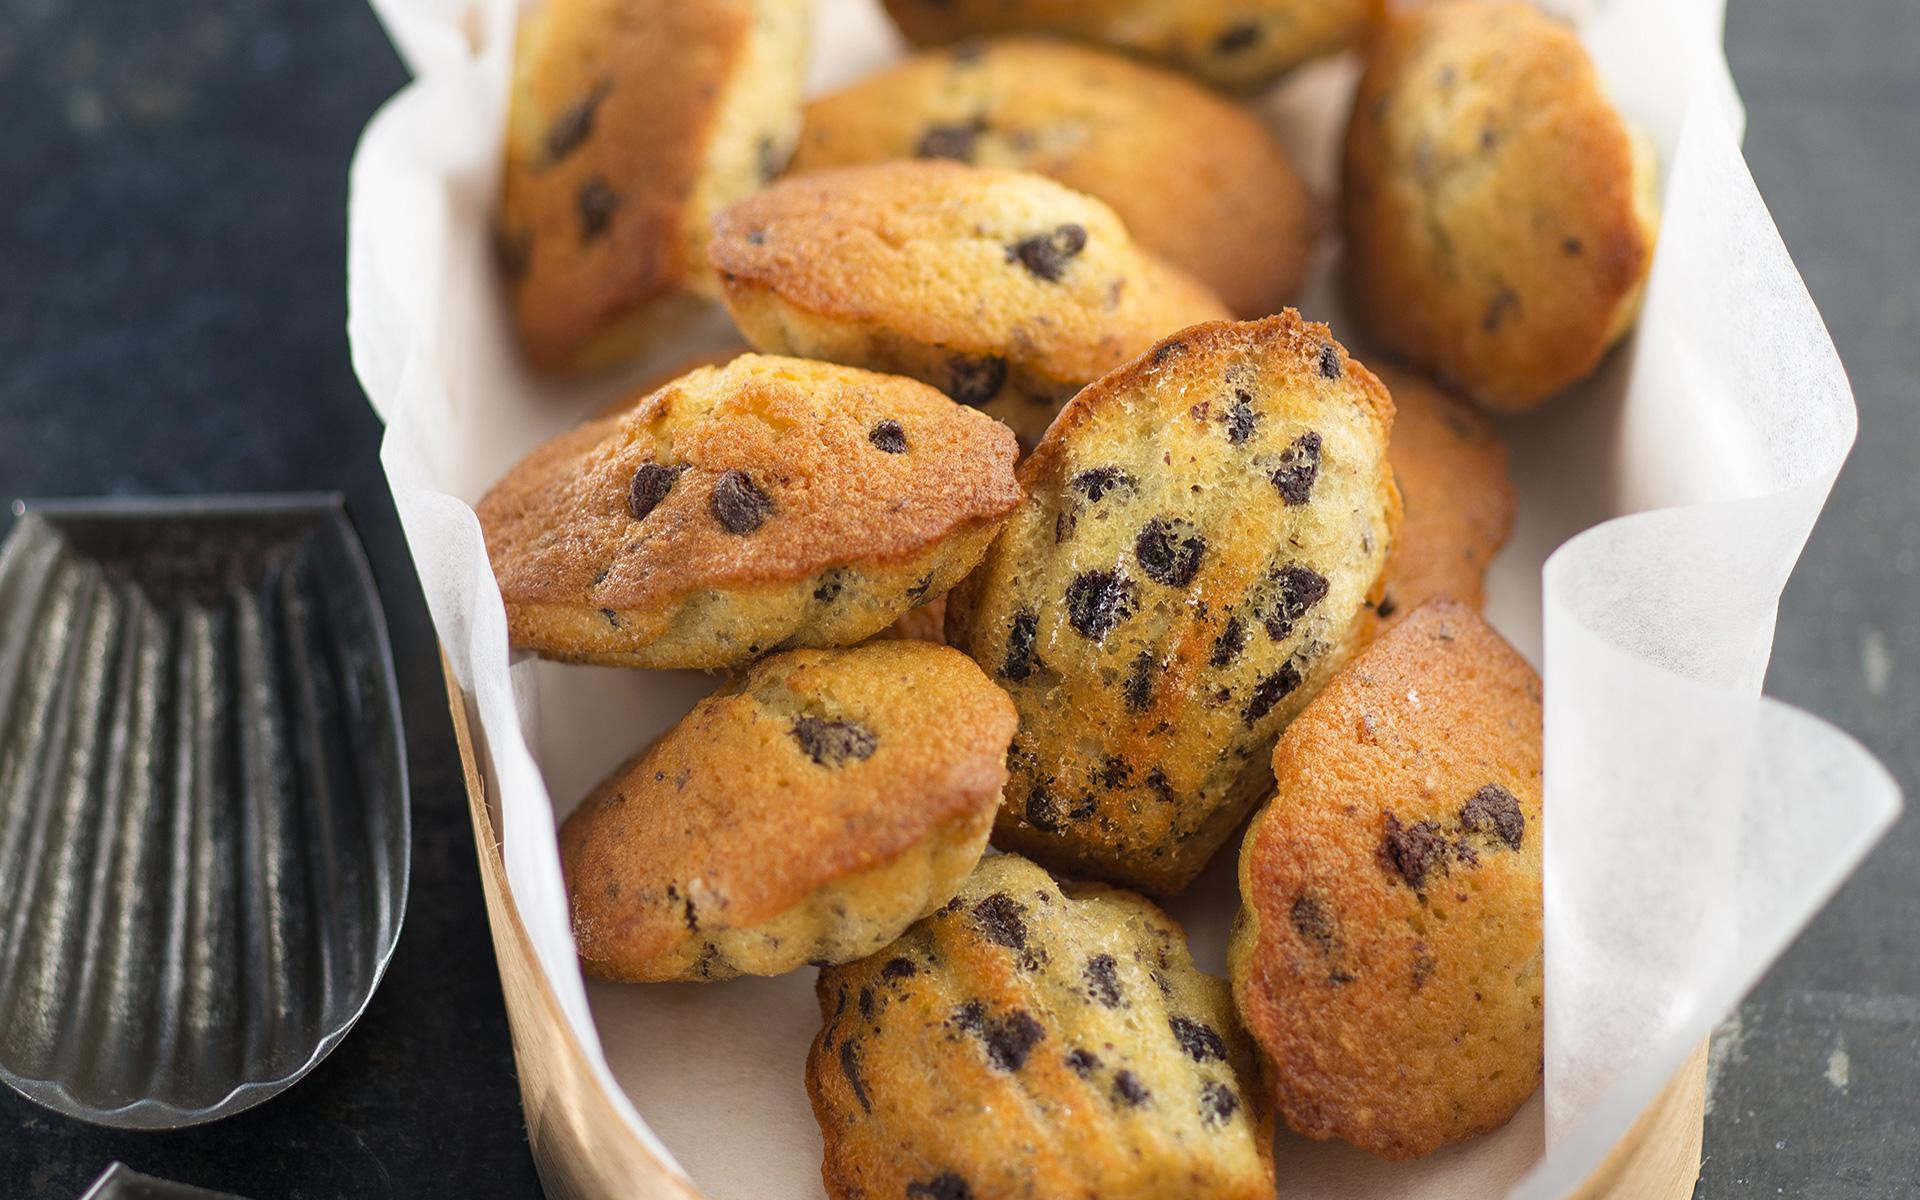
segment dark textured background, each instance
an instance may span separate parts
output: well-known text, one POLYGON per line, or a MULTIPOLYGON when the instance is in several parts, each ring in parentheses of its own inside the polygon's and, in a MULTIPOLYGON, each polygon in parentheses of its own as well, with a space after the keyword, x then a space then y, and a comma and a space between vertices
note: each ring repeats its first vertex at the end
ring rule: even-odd
MULTIPOLYGON (((15 495, 334 489, 344 491, 372 554, 392 624, 411 746, 416 838, 411 910, 393 967, 358 1029, 306 1081, 258 1110, 198 1131, 141 1135, 90 1129, 0 1093, 0 1197, 71 1198, 110 1161, 255 1197, 537 1196, 431 634, 375 458, 379 430, 350 372, 342 321, 345 166, 362 123, 405 77, 373 18, 356 0, 0 0, 0 429, 0 493, 15 495)), ((1768 690, 1852 729, 1920 795, 1920 394, 1920 7, 1909 0, 1732 0, 1729 51, 1751 115, 1746 154, 1854 378, 1862 436, 1784 601, 1768 690)), ((1920 823, 1908 818, 1725 1027, 1716 1048, 1701 1198, 1920 1196, 1920 823)))

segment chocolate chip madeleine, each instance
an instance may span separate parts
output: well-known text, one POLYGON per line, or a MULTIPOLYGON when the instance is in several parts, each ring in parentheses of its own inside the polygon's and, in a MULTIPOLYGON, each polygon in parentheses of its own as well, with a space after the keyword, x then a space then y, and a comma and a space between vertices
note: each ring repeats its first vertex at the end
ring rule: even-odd
POLYGON ((1016 441, 1006 428, 909 379, 800 360, 746 354, 722 368, 698 368, 625 411, 595 420, 534 450, 482 499, 477 510, 507 611, 512 644, 558 659, 618 666, 715 668, 737 666, 779 647, 848 645, 878 632, 907 610, 945 591, 971 568, 1021 494, 1013 475, 1016 441))
POLYGON ((968 44, 963 51, 928 52, 810 103, 789 170, 794 173, 896 158, 944 159, 1040 174, 1110 204, 1138 243, 1210 287, 1238 315, 1256 317, 1278 311, 1301 281, 1316 229, 1309 195, 1276 138, 1255 114, 1172 72, 1111 53, 1049 39, 1013 37, 968 44))
POLYGON ((1388 1158, 1408 1158, 1499 1127, 1533 1094, 1542 1078, 1541 717, 1539 680, 1527 663, 1468 607, 1435 601, 1415 610, 1354 659, 1286 730, 1274 754, 1275 796, 1253 821, 1240 856, 1242 911, 1229 951, 1236 1004, 1264 1054, 1280 1111, 1292 1129, 1314 1138, 1338 1138, 1388 1158))
POLYGON ((1098 885, 1061 885, 1033 863, 1005 854, 985 859, 950 903, 869 958, 821 972, 817 989, 825 1025, 807 1060, 807 1085, 825 1141, 824 1179, 829 1196, 989 1200, 1096 1195, 1104 1200, 1253 1200, 1274 1195, 1270 1123, 1246 1040, 1235 1022, 1225 983, 1195 969, 1179 926, 1142 897, 1098 885))
POLYGON ((1270 789, 1269 758, 1274 737, 1351 653, 1361 606, 1375 591, 1399 517, 1399 502, 1384 459, 1393 412, 1385 389, 1320 326, 1289 311, 1259 322, 1206 324, 1180 332, 1077 396, 1020 471, 1029 494, 972 576, 948 598, 948 636, 1010 691, 1022 715, 996 841, 1057 868, 1169 894, 1184 887, 1270 789))
POLYGON ((1046 179, 1018 172, 969 168, 956 162, 883 162, 792 177, 725 210, 716 222, 711 252, 729 311, 749 343, 762 350, 911 375, 1006 423, 1029 442, 1037 439, 1061 405, 1084 385, 1147 348, 1156 338, 1195 322, 1229 315, 1208 289, 1138 248, 1110 207, 1046 179))
POLYGON ((917 641, 887 641, 839 651, 793 651, 758 662, 739 683, 703 701, 660 740, 605 780, 562 825, 560 842, 579 954, 588 973, 620 981, 717 980, 742 974, 773 975, 810 963, 841 963, 874 952, 949 898, 972 870, 985 845, 1016 718, 1007 697, 959 652, 917 641))
POLYGON ((496 237, 522 346, 533 365, 549 372, 599 368, 642 351, 713 291, 704 256, 709 223, 717 208, 756 189, 782 167, 796 134, 811 12, 805 0, 546 0, 528 16, 517 41, 496 237))

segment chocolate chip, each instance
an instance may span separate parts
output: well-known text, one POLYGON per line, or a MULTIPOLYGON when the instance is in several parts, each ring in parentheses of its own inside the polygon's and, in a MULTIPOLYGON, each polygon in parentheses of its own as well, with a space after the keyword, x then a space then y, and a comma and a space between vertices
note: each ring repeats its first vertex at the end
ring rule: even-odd
POLYGON ((933 572, 929 572, 906 589, 905 595, 908 600, 918 602, 923 599, 931 587, 933 579, 933 572))
POLYGON ((1489 784, 1478 790, 1460 811, 1459 820, 1462 827, 1471 832, 1495 834, 1510 848, 1516 850, 1521 849, 1524 833, 1524 817, 1516 797, 1499 784, 1489 784))
POLYGON ((1234 402, 1225 408, 1222 418, 1229 444, 1242 444, 1254 434, 1258 416, 1252 406, 1250 394, 1243 390, 1236 390, 1234 402))
POLYGON ((1436 966, 1436 961, 1428 951, 1424 942, 1416 942, 1413 947, 1414 955, 1411 974, 1412 987, 1416 991, 1422 988, 1431 976, 1436 966))
POLYGON ((1217 1081, 1208 1080, 1203 1084, 1200 1097, 1199 1110, 1202 1121, 1210 1126, 1224 1124, 1232 1118, 1239 1106, 1237 1094, 1227 1085, 1217 1081))
POLYGON ((764 136, 759 139, 756 148, 756 162, 759 178, 763 184, 770 182, 780 175, 791 152, 779 144, 772 137, 764 136))
POLYGON ((700 928, 695 903, 690 894, 683 899, 683 918, 689 932, 698 932, 700 928))
POLYGON ((917 972, 917 967, 910 959, 903 957, 894 957, 884 964, 880 973, 883 979, 890 980, 897 980, 914 976, 917 972))
POLYGON ((1149 522, 1136 537, 1135 554, 1143 572, 1151 580, 1174 588, 1185 588, 1191 583, 1199 568, 1206 548, 1205 540, 1191 523, 1177 518, 1158 517, 1149 522))
POLYGON ((1382 619, 1390 618, 1399 608, 1390 596, 1384 594, 1376 608, 1377 616, 1382 619))
POLYGON ((1100 954, 1090 958, 1084 966, 1083 975, 1092 998, 1107 1008, 1118 1008, 1124 1004, 1117 975, 1117 962, 1112 954, 1100 954))
POLYGON ((1037 634, 1037 614, 1030 611, 1023 611, 1015 614, 1010 624, 1007 646, 1000 673, 1003 677, 1017 682, 1026 680, 1030 676, 1033 663, 1035 638, 1037 634))
POLYGON ((1481 327, 1487 333, 1497 332, 1505 322, 1508 316, 1519 308, 1519 296, 1510 289, 1502 287, 1492 298, 1482 316, 1481 327))
POLYGON ((1282 454, 1279 467, 1272 474, 1271 481, 1279 491, 1285 505, 1294 506, 1308 502, 1320 466, 1322 439, 1317 432, 1308 432, 1295 439, 1282 454))
POLYGON ((948 378, 946 393, 956 402, 973 407, 982 407, 996 396, 1005 382, 1008 368, 1006 360, 998 356, 986 355, 981 356, 957 355, 947 361, 948 378))
POLYGON ((530 233, 524 230, 510 232, 496 227, 493 240, 496 259, 503 275, 510 284, 523 279, 529 269, 532 247, 532 238, 530 233))
POLYGON ((1083 1078, 1088 1078, 1100 1067, 1100 1059, 1093 1053, 1083 1048, 1075 1048, 1065 1056, 1065 1060, 1070 1069, 1083 1078))
POLYGON ((986 1022, 982 1034, 990 1060, 1003 1070, 1016 1071, 1024 1065, 1034 1045, 1044 1039, 1044 1030, 1037 1020, 1023 1010, 1015 1010, 1002 1020, 986 1022))
POLYGON ((1097 810, 1097 805, 1091 793, 1082 795, 1079 801, 1067 812, 1067 817, 1072 820, 1085 820, 1093 816, 1097 810))
POLYGON ((1301 674, 1290 660, 1278 670, 1257 683, 1247 703, 1242 710, 1243 721, 1250 726, 1267 715, 1277 703, 1297 688, 1302 680, 1301 674))
POLYGON ((1116 1072, 1114 1078, 1114 1091, 1116 1096, 1130 1107, 1136 1107, 1147 1102, 1151 1094, 1141 1081, 1129 1070, 1123 1069, 1116 1072))
POLYGON ((601 608, 599 611, 606 622, 611 628, 618 629, 623 626, 616 611, 608 608, 601 608))
POLYGON ((822 576, 820 582, 813 591, 813 600, 824 603, 831 602, 839 596, 844 586, 844 570, 840 568, 833 568, 822 576))
POLYGON ((984 121, 977 119, 965 124, 936 124, 928 127, 916 145, 915 156, 924 159, 947 159, 965 162, 972 162, 977 137, 984 128, 984 121))
POLYGON ((1317 368, 1320 375, 1328 379, 1339 379, 1342 374, 1339 350, 1335 345, 1329 342, 1322 345, 1318 355, 1317 368))
POLYGON ((1356 977, 1345 970, 1335 969, 1328 974, 1328 986, 1338 987, 1343 986, 1354 981, 1356 977))
POLYGON ((1137 586, 1117 571, 1089 571, 1076 576, 1069 585, 1065 597, 1070 624, 1083 636, 1095 642, 1102 641, 1109 632, 1132 615, 1137 603, 1137 586))
POLYGON ((1269 573, 1255 603, 1256 610, 1272 641, 1281 641, 1289 636, 1300 619, 1327 595, 1330 587, 1327 579, 1309 568, 1296 564, 1287 564, 1269 573))
POLYGON ((755 483, 746 471, 730 468, 715 481, 709 504, 711 513, 728 532, 738 535, 749 534, 758 528, 774 511, 773 501, 755 483))
POLYGON ((603 81, 593 91, 560 114, 549 127, 545 141, 546 154, 550 161, 561 159, 585 142, 592 132, 597 109, 610 90, 612 84, 603 81))
POLYGON ((1056 283, 1062 279, 1071 260, 1083 251, 1087 241, 1087 233, 1083 226, 1071 223, 1062 225, 1048 233, 1027 238, 1006 247, 1007 262, 1017 261, 1037 278, 1056 283))
POLYGON ((1107 789, 1116 789, 1126 785, 1131 775, 1131 767, 1125 759, 1117 756, 1108 756, 1103 762, 1095 777, 1096 782, 1107 789))
POLYGON ((1142 651, 1134 659, 1124 686, 1124 696, 1127 707, 1132 711, 1143 712, 1151 706, 1154 679, 1157 663, 1151 651, 1142 651))
POLYGON ((973 1200, 973 1195, 967 1182, 960 1176, 952 1172, 944 1172, 925 1182, 912 1182, 907 1185, 905 1195, 911 1200, 973 1200))
POLYGON ((1436 866, 1444 868, 1448 844, 1433 821, 1424 821, 1404 827, 1394 814, 1387 813, 1380 852, 1384 865, 1397 873, 1416 891, 1422 888, 1428 872, 1436 866))
POLYGON ((871 1102, 860 1074, 856 1039, 849 1037, 840 1044, 839 1059, 842 1071, 863 1111, 872 1113, 871 1102))
POLYGON ((1171 803, 1173 798, 1171 785, 1161 768, 1155 767, 1148 774, 1144 782, 1146 787, 1153 792, 1160 801, 1171 803))
POLYGON ((1262 27, 1255 22, 1240 22, 1226 27, 1216 37, 1213 44, 1215 53, 1226 55, 1234 54, 1251 47, 1262 38, 1262 27))
POLYGON ((863 1019, 872 1022, 875 1008, 875 998, 871 987, 862 987, 859 993, 858 1008, 863 1019))
POLYGON ((1030 825, 1044 833, 1057 833, 1061 830, 1060 814, 1057 804, 1044 784, 1036 784, 1030 791, 1024 806, 1025 818, 1030 825))
POLYGON ((1133 476, 1119 467, 1107 466, 1083 470, 1072 477, 1069 486, 1092 502, 1098 502, 1108 493, 1114 491, 1132 491, 1137 485, 1133 476))
POLYGON ((1566 255, 1576 257, 1581 255, 1584 249, 1582 241, 1578 237, 1568 236, 1562 240, 1562 250, 1566 255))
POLYGON ((1210 666, 1217 668, 1227 668, 1236 660, 1244 648, 1246 641, 1246 628, 1238 616, 1231 616, 1226 622, 1214 643, 1209 660, 1210 666))
POLYGON ((869 433, 869 441, 882 452, 890 454, 903 454, 907 452, 908 446, 903 428, 897 420, 887 419, 877 423, 869 433))
POLYGON ((976 924, 983 935, 993 942, 1011 949, 1025 950, 1028 930, 1022 918, 1027 908, 1003 892, 996 892, 979 901, 971 910, 976 924))
POLYGON ((641 465, 632 477, 628 494, 628 508, 635 520, 642 520, 667 497, 681 473, 687 468, 683 465, 670 466, 649 462, 641 465))
MULTIPOLYGON (((949 1018, 949 1022, 957 1028, 966 1031, 980 1033, 985 1029, 985 1004, 975 999, 956 1008, 949 1018)), ((957 896, 948 907, 960 902, 957 896)))
POLYGON ((1203 1063, 1211 1059, 1224 1060, 1228 1057, 1226 1045, 1220 1034, 1208 1024, 1177 1015, 1169 1017, 1169 1024, 1176 1040, 1184 1051, 1195 1061, 1203 1063))
POLYGON ((877 738, 873 731, 855 721, 805 716, 796 720, 791 727, 791 734, 815 764, 831 767, 843 767, 849 760, 862 761, 871 757, 876 750, 877 738))
POLYGON ((623 200, 602 178, 595 176, 583 183, 577 193, 576 202, 583 243, 593 241, 605 233, 615 213, 622 206, 623 200))
POLYGON ((1176 338, 1169 338, 1156 345, 1151 352, 1151 363, 1156 366, 1161 364, 1167 359, 1183 353, 1188 348, 1183 340, 1176 338))
POLYGON ((1305 940, 1315 945, 1324 953, 1332 954, 1337 944, 1339 926, 1330 910, 1318 900, 1303 894, 1295 899, 1290 909, 1290 917, 1294 930, 1305 940))

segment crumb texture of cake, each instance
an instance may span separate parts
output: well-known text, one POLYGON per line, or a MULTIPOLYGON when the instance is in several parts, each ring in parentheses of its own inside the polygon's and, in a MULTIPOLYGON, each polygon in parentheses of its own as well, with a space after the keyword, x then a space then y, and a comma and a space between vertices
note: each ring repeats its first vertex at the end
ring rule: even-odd
POLYGON ((950 898, 980 860, 1005 773, 1004 755, 1017 720, 1010 701, 968 658, 951 649, 916 641, 881 641, 847 650, 786 652, 756 663, 741 680, 701 702, 667 734, 604 780, 563 823, 559 842, 582 967, 594 977, 632 981, 709 981, 846 961, 871 954, 950 898))
POLYGON ((1318 1139, 1337 1138, 1386 1158, 1407 1159, 1502 1126, 1538 1088, 1543 1070, 1541 690, 1533 669, 1470 608, 1437 600, 1414 610, 1354 659, 1287 729, 1274 752, 1275 794, 1250 825, 1240 858, 1241 909, 1230 944, 1230 973, 1237 1007, 1260 1048, 1279 1113, 1296 1132, 1318 1139))
POLYGON ((511 643, 555 659, 615 666, 718 668, 739 667, 778 648, 848 646, 880 631, 908 610, 945 592, 973 566, 1021 494, 1014 475, 1016 440, 1007 428, 913 380, 816 362, 747 354, 722 367, 699 368, 626 408, 545 443, 514 467, 479 503, 477 512, 507 611, 511 643))
POLYGON ((817 171, 787 179, 726 209, 716 221, 711 253, 729 313, 750 344, 763 351, 826 360, 917 378, 1011 426, 1029 444, 1038 439, 1062 404, 1084 386, 1178 328, 1230 314, 1208 288, 1136 245, 1113 209, 1040 175, 928 160, 883 162, 817 171))
POLYGON ((1164 895, 1183 889, 1270 790, 1269 758, 1276 735, 1352 652, 1363 604, 1377 599, 1377 586, 1399 519, 1399 502, 1385 459, 1393 412, 1386 389, 1320 326, 1290 311, 1258 322, 1206 324, 1182 331, 1080 393, 1019 471, 1028 495, 972 575, 948 599, 948 635, 1010 692, 1022 715, 996 841, 1065 873, 1095 877, 1164 895))
POLYGON ((1040 33, 1100 44, 1173 66, 1222 89, 1245 93, 1261 88, 1308 60, 1340 50, 1362 37, 1381 0, 885 0, 886 9, 908 39, 919 45, 938 45, 989 34, 1040 33))
POLYGON ((825 1142, 823 1180, 833 1200, 900 1196, 917 1200, 1013 1200, 1032 1197, 1099 1197, 1103 1200, 1267 1200, 1274 1195, 1271 1126, 1251 1049, 1235 1019, 1226 983, 1194 967, 1180 926, 1138 895, 1099 885, 1063 885, 1017 854, 985 858, 951 901, 876 954, 820 973, 817 989, 824 1025, 807 1058, 807 1085, 825 1142))
POLYGON ((1312 201, 1279 142, 1254 113, 1177 74, 1110 52, 1044 38, 1009 37, 924 54, 808 103, 791 173, 891 159, 941 159, 1041 174, 1111 205, 1137 243, 1212 288, 1235 314, 1252 318, 1278 312, 1302 281, 1317 225, 1312 201))
POLYGON ((718 208, 763 186, 783 167, 797 135, 812 13, 806 0, 546 0, 527 15, 516 42, 496 240, 520 341, 530 363, 546 372, 597 370, 645 352, 688 323, 714 289, 704 252, 709 225, 718 208))
POLYGON ((1392 13, 1371 42, 1346 132, 1340 204, 1345 244, 1345 285, 1353 309, 1372 340, 1496 412, 1527 410, 1585 377, 1633 323, 1651 264, 1657 228, 1657 172, 1651 147, 1616 110, 1575 32, 1528 4, 1468 2, 1419 5, 1392 13))

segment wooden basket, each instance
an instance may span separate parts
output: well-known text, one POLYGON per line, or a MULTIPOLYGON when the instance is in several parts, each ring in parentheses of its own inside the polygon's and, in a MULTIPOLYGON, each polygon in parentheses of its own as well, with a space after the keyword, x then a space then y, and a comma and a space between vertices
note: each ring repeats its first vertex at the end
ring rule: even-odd
MULTIPOLYGON (((544 1189, 551 1200, 705 1200, 634 1136, 602 1090, 539 965, 508 886, 497 827, 465 697, 447 669, 451 713, 467 789, 484 894, 509 1021, 530 1144, 544 1189)), ((1687 1200, 1700 1170, 1707 1047, 1703 1042, 1596 1172, 1570 1200, 1687 1200)))

